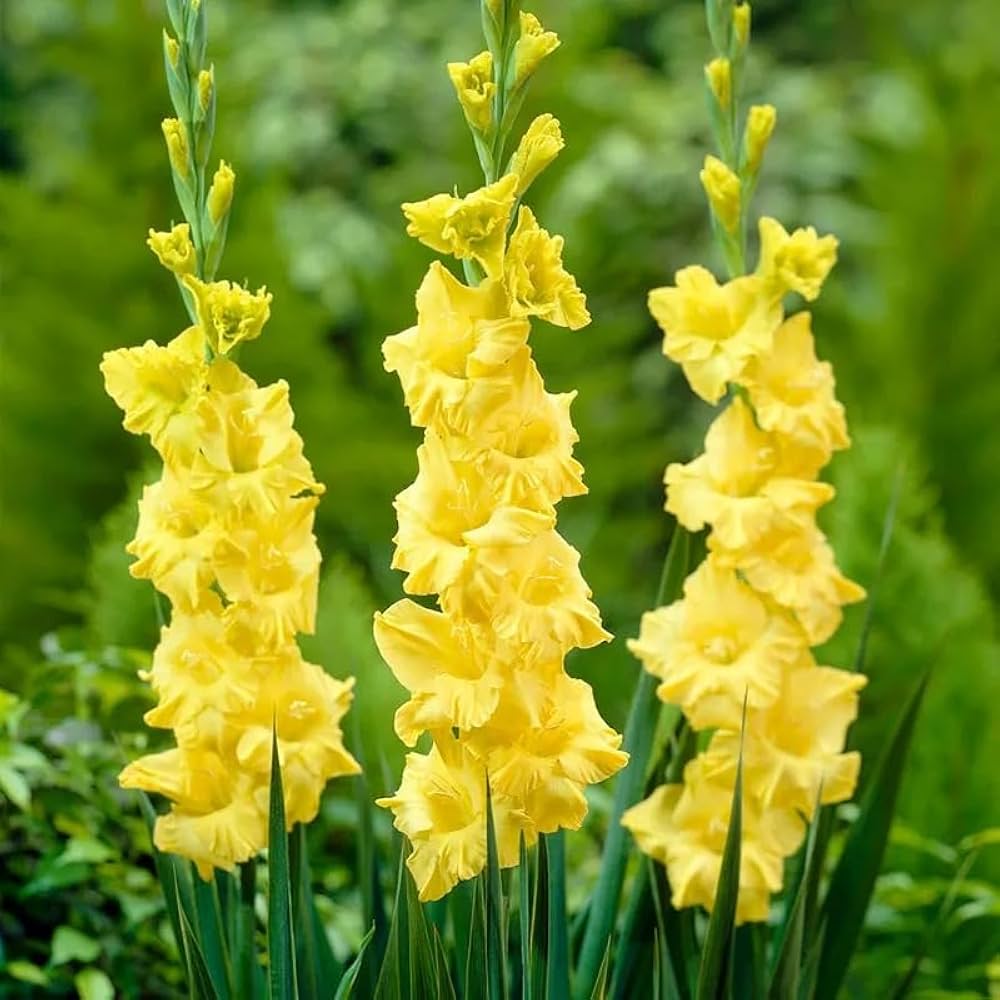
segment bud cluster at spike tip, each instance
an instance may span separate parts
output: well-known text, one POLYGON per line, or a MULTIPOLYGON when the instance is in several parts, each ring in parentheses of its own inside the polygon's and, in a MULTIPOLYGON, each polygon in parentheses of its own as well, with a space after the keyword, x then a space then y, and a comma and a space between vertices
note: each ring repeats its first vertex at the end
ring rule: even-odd
MULTIPOLYGON (((205 880, 217 869, 230 870, 267 847, 272 741, 276 735, 288 827, 314 819, 327 780, 360 771, 342 743, 341 722, 352 701, 353 679, 339 681, 302 657, 295 635, 314 630, 320 558, 312 526, 322 489, 304 455, 285 381, 259 387, 231 358, 236 346, 259 336, 269 317, 271 296, 223 281, 203 281, 190 218, 210 211, 212 224, 224 223, 232 197, 234 173, 222 163, 205 204, 182 205, 188 220, 165 232, 151 231, 148 244, 161 263, 175 275, 196 322, 164 346, 151 342, 105 353, 101 366, 107 392, 124 412, 124 429, 148 436, 163 462, 160 479, 143 490, 135 539, 126 548, 136 559, 129 570, 135 578, 150 580, 171 605, 170 623, 163 627, 149 670, 142 672, 158 699, 144 719, 152 727, 173 730, 176 747, 136 759, 120 775, 121 786, 164 795, 171 811, 157 818, 153 839, 158 849, 191 859, 205 880)), ((163 126, 175 171, 191 168, 184 126, 170 118, 163 126)), ((187 40, 168 39, 170 63, 186 64, 187 40)), ((208 101, 212 85, 211 72, 201 71, 197 78, 208 101)))
MULTIPOLYGON (((580 826, 588 810, 583 790, 625 766, 620 736, 601 718, 589 685, 565 673, 567 652, 609 640, 579 567, 579 553, 556 532, 556 504, 564 497, 583 495, 582 468, 571 453, 577 437, 568 412, 575 393, 547 393, 528 344, 532 317, 576 331, 590 322, 584 295, 562 264, 562 238, 550 235, 520 199, 535 176, 553 160, 564 144, 557 120, 543 114, 528 128, 503 177, 464 197, 444 193, 403 207, 410 235, 486 275, 476 286, 462 283, 441 262, 433 262, 416 295, 417 324, 384 342, 385 367, 399 377, 413 425, 424 429, 416 481, 397 496, 394 568, 404 571, 407 594, 437 596, 438 610, 403 599, 375 618, 375 638, 383 658, 411 696, 394 718, 397 736, 410 747, 429 733, 430 751, 408 754, 399 790, 378 803, 389 808, 413 847, 407 862, 422 900, 436 899, 483 870, 487 855, 487 781, 501 866, 517 865, 521 838, 530 846, 539 835, 580 826)), ((495 93, 488 60, 479 57, 470 64, 451 64, 452 77, 470 124, 489 120, 482 106, 495 93)), ((559 41, 530 15, 522 14, 517 74, 528 73, 559 41)))
MULTIPOLYGON (((832 367, 817 358, 808 310, 785 317, 785 299, 791 292, 813 302, 836 260, 837 240, 807 228, 790 233, 766 216, 759 222, 760 256, 756 271, 721 284, 703 267, 687 267, 676 273, 675 285, 650 292, 649 308, 664 333, 664 354, 681 366, 695 394, 715 405, 731 389, 730 400, 708 430, 704 453, 687 464, 671 464, 666 471, 666 508, 689 532, 709 528, 707 559, 687 578, 681 600, 646 613, 630 649, 659 681, 659 698, 680 707, 693 731, 710 731, 703 751, 685 766, 682 783, 663 785, 622 817, 642 850, 667 866, 675 906, 713 906, 726 838, 743 722, 743 829, 737 923, 767 919, 771 895, 781 889, 785 859, 798 850, 817 805, 846 801, 854 793, 861 756, 844 752, 847 729, 856 716, 864 676, 817 664, 810 648, 826 642, 840 625, 843 605, 864 599, 864 591, 839 573, 830 545, 816 524, 816 511, 834 497, 834 488, 817 478, 834 453, 849 446, 844 410, 836 398, 832 367)), ((720 219, 719 186, 705 185, 715 214, 720 219)), ((760 167, 759 150, 742 166, 747 179, 760 167)), ((767 139, 773 126, 773 109, 768 109, 767 139)), ((762 111, 751 109, 751 131, 762 111)))

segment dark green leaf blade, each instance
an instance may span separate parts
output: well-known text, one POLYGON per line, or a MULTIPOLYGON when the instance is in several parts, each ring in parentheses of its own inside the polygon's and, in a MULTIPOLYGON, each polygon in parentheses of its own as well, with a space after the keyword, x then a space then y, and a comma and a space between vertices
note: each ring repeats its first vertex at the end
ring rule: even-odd
POLYGON ((916 719, 930 676, 925 673, 916 686, 902 712, 894 732, 865 791, 859 815, 848 834, 842 854, 833 873, 822 909, 822 920, 826 928, 819 957, 814 1000, 833 1000, 844 981, 849 963, 856 946, 886 848, 897 797, 916 719))
POLYGON ((346 969, 340 979, 333 1000, 349 1000, 353 995, 354 989, 365 961, 366 954, 375 934, 375 929, 373 924, 361 942, 357 956, 346 969))
POLYGON ((738 900, 741 858, 742 824, 742 754, 741 750, 734 786, 729 824, 713 909, 709 921, 704 943, 696 993, 697 1000, 725 1000, 729 995, 731 985, 736 908, 738 900))
POLYGON ((549 946, 546 980, 546 1000, 568 1000, 570 993, 569 944, 569 929, 567 915, 564 831, 560 830, 553 834, 545 835, 548 856, 549 946))
POLYGON ((487 996, 492 1000, 506 1000, 507 994, 506 955, 504 925, 504 905, 501 881, 501 873, 492 807, 491 789, 487 777, 486 782, 487 815, 486 820, 487 860, 486 869, 486 902, 487 996))
MULTIPOLYGON (((627 831, 621 824, 621 816, 641 798, 661 705, 655 694, 657 679, 641 669, 624 731, 623 750, 629 754, 629 762, 616 779, 614 798, 598 879, 593 895, 576 973, 575 1000, 588 1000, 592 992, 606 945, 613 932, 621 894, 630 844, 627 831)), ((671 603, 680 596, 688 570, 690 555, 690 534, 677 524, 665 560, 655 606, 671 603)))
POLYGON ((294 936, 292 922, 291 891, 288 839, 286 828, 283 791, 276 732, 272 730, 272 756, 269 810, 268 891, 268 943, 270 995, 273 1000, 297 1000, 294 936))

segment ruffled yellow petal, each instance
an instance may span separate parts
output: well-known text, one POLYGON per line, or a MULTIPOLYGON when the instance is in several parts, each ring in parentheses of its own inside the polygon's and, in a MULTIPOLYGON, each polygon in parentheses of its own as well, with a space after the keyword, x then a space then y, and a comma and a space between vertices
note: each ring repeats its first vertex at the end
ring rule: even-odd
POLYGON ((823 283, 837 261, 838 240, 832 235, 820 237, 813 227, 800 228, 789 234, 780 223, 771 218, 762 217, 759 224, 761 247, 757 273, 779 296, 791 291, 799 293, 808 301, 813 301, 819 296, 823 283))

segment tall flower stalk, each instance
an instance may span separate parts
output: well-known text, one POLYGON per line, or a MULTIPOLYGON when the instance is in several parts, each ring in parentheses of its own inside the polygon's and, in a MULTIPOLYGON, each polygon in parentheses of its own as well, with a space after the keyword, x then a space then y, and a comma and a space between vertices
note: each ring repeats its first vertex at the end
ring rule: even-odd
POLYGON ((855 717, 863 676, 816 663, 811 648, 828 640, 841 623, 843 605, 864 598, 862 589, 839 574, 830 545, 816 524, 816 514, 835 494, 818 476, 835 452, 849 446, 843 408, 835 398, 832 366, 816 359, 809 311, 785 315, 789 295, 814 302, 836 258, 837 240, 810 227, 789 233, 774 218, 760 218, 758 267, 748 274, 745 265, 749 204, 777 115, 769 105, 753 106, 741 121, 740 100, 750 28, 750 5, 708 0, 708 21, 715 54, 704 71, 719 156, 707 156, 701 177, 729 274, 724 284, 700 265, 680 269, 673 285, 650 292, 649 308, 664 332, 664 354, 681 366, 693 392, 711 404, 726 401, 707 433, 704 453, 688 463, 666 468, 666 509, 690 532, 708 528, 708 556, 685 582, 683 599, 644 614, 639 637, 628 646, 659 681, 658 697, 679 706, 703 749, 684 769, 682 782, 662 785, 622 818, 643 851, 666 865, 675 907, 714 905, 742 739, 743 780, 742 841, 736 923, 766 920, 771 896, 781 888, 784 861, 801 846, 806 822, 819 805, 845 801, 853 794, 861 762, 858 753, 843 753, 847 728, 855 717))
POLYGON ((167 232, 150 231, 149 245, 162 264, 175 275, 192 324, 164 347, 153 342, 107 353, 101 365, 108 393, 125 412, 125 429, 148 436, 163 462, 161 478, 142 493, 136 537, 130 544, 133 577, 150 580, 173 607, 148 671, 143 673, 157 695, 157 704, 145 717, 149 726, 172 730, 177 747, 132 761, 120 775, 121 786, 160 793, 173 804, 155 823, 156 846, 194 861, 203 878, 248 860, 267 845, 272 733, 276 737, 289 827, 313 819, 328 779, 358 771, 358 765, 342 745, 340 722, 351 703, 353 680, 338 681, 302 658, 295 635, 314 629, 320 556, 313 532, 314 513, 322 491, 304 454, 284 380, 261 388, 234 361, 239 345, 260 335, 269 315, 271 295, 214 279, 223 252, 236 177, 224 161, 207 182, 216 106, 214 68, 206 63, 206 0, 168 0, 170 31, 164 31, 164 60, 175 116, 162 122, 170 165, 184 220, 167 232))
POLYGON ((583 495, 582 468, 571 453, 577 437, 569 416, 574 393, 547 393, 528 343, 532 318, 576 331, 590 323, 584 296, 562 262, 563 240, 542 228, 524 199, 533 181, 564 148, 559 122, 548 113, 535 118, 515 147, 511 131, 531 76, 560 42, 515 0, 483 0, 482 13, 488 48, 468 61, 447 66, 484 171, 484 186, 466 195, 442 194, 403 206, 410 236, 463 262, 465 282, 435 260, 416 295, 417 325, 384 341, 385 367, 398 375, 413 425, 424 429, 417 480, 396 498, 398 529, 393 567, 406 572, 404 590, 411 595, 437 595, 437 610, 405 598, 375 617, 375 636, 382 656, 411 696, 394 717, 397 736, 411 748, 429 733, 429 750, 408 754, 398 793, 382 800, 413 847, 407 862, 423 900, 435 899, 482 871, 487 859, 487 809, 492 807, 501 866, 517 864, 521 839, 530 846, 542 834, 580 827, 588 809, 583 790, 620 770, 627 758, 619 749, 621 737, 600 717, 589 685, 565 673, 565 654, 609 640, 579 567, 579 554, 556 531, 556 504, 565 497, 583 495))

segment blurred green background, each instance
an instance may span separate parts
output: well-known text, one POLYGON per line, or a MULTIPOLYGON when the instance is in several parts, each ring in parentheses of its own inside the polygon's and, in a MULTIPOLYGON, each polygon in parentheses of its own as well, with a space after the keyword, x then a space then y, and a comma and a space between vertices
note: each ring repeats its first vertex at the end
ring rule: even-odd
MULTIPOLYGON (((935 917, 966 836, 998 824, 1000 660, 994 610, 1000 587, 1000 363, 1000 229, 1000 41, 995 0, 758 0, 749 73, 752 97, 776 104, 780 117, 755 207, 791 225, 811 224, 841 237, 841 261, 815 313, 819 351, 834 362, 856 444, 830 471, 841 493, 824 521, 847 573, 870 587, 894 482, 904 477, 894 535, 877 589, 863 713, 852 739, 872 762, 906 693, 924 669, 935 669, 901 805, 901 823, 852 996, 876 996, 935 917)), ((84 966, 115 971, 125 955, 167 947, 144 937, 157 897, 146 880, 142 829, 112 781, 118 762, 146 739, 139 721, 146 697, 133 672, 157 637, 152 589, 129 579, 123 546, 134 529, 137 490, 155 474, 145 442, 128 436, 96 370, 103 350, 173 336, 185 323, 174 283, 143 246, 146 231, 177 218, 158 123, 168 112, 160 51, 161 5, 153 0, 0 0, 0 687, 18 697, 0 716, 0 960, 0 997, 36 988, 58 996, 84 966), (52 927, 84 898, 94 905, 85 931, 101 950, 50 951, 52 927), (107 919, 106 878, 136 881, 136 905, 107 919)), ((413 294, 432 255, 405 236, 399 203, 480 182, 470 140, 443 67, 482 48, 474 0, 210 0, 210 43, 220 95, 217 152, 235 164, 239 183, 223 275, 274 291, 272 322, 240 359, 257 379, 287 378, 309 457, 328 488, 318 519, 326 566, 319 633, 304 645, 334 673, 357 675, 359 714, 376 792, 394 780, 401 754, 389 721, 402 696, 370 641, 370 614, 401 596, 400 576, 391 572, 392 499, 415 475, 415 444, 396 380, 381 370, 380 340, 413 322, 413 294)), ((697 0, 541 0, 533 7, 564 42, 533 85, 523 119, 546 110, 560 117, 569 147, 532 192, 543 225, 567 237, 566 261, 588 293, 594 325, 575 334, 538 324, 533 344, 551 390, 579 389, 574 415, 591 495, 562 504, 559 524, 576 546, 615 643, 575 658, 570 668, 593 682, 606 715, 620 725, 637 668, 623 645, 652 599, 670 526, 662 510, 662 467, 695 454, 710 416, 663 357, 644 295, 689 262, 720 268, 696 175, 710 143, 700 73, 708 48, 697 0)), ((918 981, 924 989, 983 996, 987 961, 998 952, 1000 849, 984 848, 918 981)), ((349 893, 349 800, 333 792, 317 835, 332 865, 327 888, 349 893)), ((854 608, 824 659, 850 666, 865 611, 854 608)), ((169 992, 169 963, 149 974, 169 992)))

